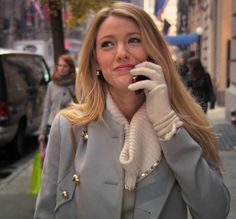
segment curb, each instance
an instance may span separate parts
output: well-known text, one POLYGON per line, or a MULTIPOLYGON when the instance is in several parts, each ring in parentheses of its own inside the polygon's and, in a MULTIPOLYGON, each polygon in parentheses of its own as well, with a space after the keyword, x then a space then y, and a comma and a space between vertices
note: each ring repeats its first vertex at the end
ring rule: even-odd
POLYGON ((18 168, 12 172, 9 176, 4 179, 0 181, 0 194, 2 190, 4 190, 5 187, 9 185, 8 184, 18 177, 19 175, 31 165, 32 165, 33 161, 33 158, 35 153, 32 153, 30 154, 21 160, 14 164, 14 165, 18 166, 18 168), (22 164, 23 163, 25 164, 22 164))

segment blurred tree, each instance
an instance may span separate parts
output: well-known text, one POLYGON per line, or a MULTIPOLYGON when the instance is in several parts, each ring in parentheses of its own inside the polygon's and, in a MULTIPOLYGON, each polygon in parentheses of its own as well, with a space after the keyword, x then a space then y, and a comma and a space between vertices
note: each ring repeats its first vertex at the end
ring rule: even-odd
POLYGON ((69 11, 70 15, 67 21, 66 20, 66 25, 70 28, 74 26, 77 22, 84 22, 89 14, 93 11, 95 12, 108 5, 112 4, 115 0, 40 0, 42 4, 48 4, 50 10, 52 38, 53 42, 54 54, 54 61, 56 65, 57 58, 62 54, 65 53, 64 36, 63 22, 61 10, 63 6, 67 3, 69 7, 69 11))

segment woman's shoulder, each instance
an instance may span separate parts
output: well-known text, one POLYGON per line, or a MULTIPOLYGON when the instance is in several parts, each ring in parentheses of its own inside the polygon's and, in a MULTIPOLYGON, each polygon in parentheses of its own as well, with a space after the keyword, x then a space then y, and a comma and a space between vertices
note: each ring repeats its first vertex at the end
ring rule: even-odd
POLYGON ((71 108, 73 107, 69 107, 65 109, 64 109, 57 114, 54 120, 56 121, 54 122, 60 123, 60 126, 69 126, 74 125, 73 119, 75 121, 79 119, 77 118, 81 118, 83 117, 83 113, 82 110, 71 108))
POLYGON ((54 88, 56 85, 54 81, 52 80, 48 83, 47 87, 48 85, 48 88, 54 88))
POLYGON ((210 76, 209 72, 204 72, 203 78, 204 76, 205 80, 211 80, 211 76, 210 76))
POLYGON ((63 115, 63 114, 59 112, 58 114, 57 112, 57 114, 53 120, 52 124, 52 128, 54 125, 54 127, 56 126, 61 128, 59 129, 64 128, 65 128, 69 126, 70 124, 69 120, 64 116, 66 115, 63 115))
POLYGON ((51 80, 50 82, 49 80, 48 86, 51 86, 55 84, 53 80, 51 80))

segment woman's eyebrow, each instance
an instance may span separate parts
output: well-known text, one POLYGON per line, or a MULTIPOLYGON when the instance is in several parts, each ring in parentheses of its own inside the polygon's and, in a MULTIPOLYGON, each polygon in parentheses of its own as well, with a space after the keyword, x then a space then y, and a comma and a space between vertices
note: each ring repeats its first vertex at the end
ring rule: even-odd
POLYGON ((110 34, 111 35, 107 35, 101 36, 102 37, 98 38, 98 41, 100 41, 104 39, 110 38, 114 38, 114 35, 110 34))
MULTIPOLYGON (((104 39, 111 38, 115 38, 115 35, 111 34, 107 34, 109 35, 100 36, 102 37, 98 38, 98 41, 100 41, 104 39)), ((141 33, 139 32, 131 32, 127 34, 127 36, 136 35, 141 35, 141 33)))

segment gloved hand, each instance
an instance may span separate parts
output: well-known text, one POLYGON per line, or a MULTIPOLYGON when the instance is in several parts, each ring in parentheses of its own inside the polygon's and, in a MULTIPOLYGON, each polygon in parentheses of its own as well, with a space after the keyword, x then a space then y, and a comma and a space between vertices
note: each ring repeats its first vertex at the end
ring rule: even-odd
POLYGON ((158 65, 151 62, 144 62, 135 66, 135 68, 130 71, 131 74, 135 76, 139 75, 143 75, 150 79, 137 82, 129 85, 128 88, 129 89, 133 91, 136 91, 140 89, 144 89, 146 96, 146 105, 147 113, 151 122, 153 123, 154 127, 159 124, 164 122, 169 119, 169 116, 172 110, 169 102, 168 91, 165 79, 163 73, 162 68, 158 65))

